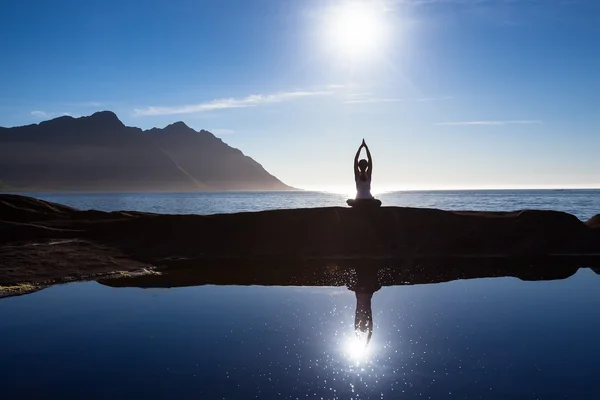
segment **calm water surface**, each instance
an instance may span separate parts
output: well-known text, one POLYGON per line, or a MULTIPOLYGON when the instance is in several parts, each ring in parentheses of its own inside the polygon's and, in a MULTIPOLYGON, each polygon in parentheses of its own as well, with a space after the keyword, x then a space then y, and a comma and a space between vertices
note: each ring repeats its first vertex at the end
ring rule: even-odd
POLYGON ((600 318, 600 277, 589 269, 580 269, 574 276, 563 280, 527 282, 512 278, 462 280, 439 284, 383 287, 372 295, 373 335, 369 347, 358 346, 354 328, 356 294, 344 287, 264 287, 208 286, 168 289, 111 288, 95 283, 80 283, 53 287, 34 294, 0 300, 0 377, 3 398, 144 398, 187 399, 278 398, 301 399, 599 399, 600 318))
MULTIPOLYGON (((38 193, 32 195, 43 199, 69 205, 81 209, 95 209, 108 211, 127 210, 161 213, 196 214, 207 214, 265 210, 270 209, 339 206, 346 206, 345 201, 348 196, 321 192, 229 192, 225 193, 112 194, 50 194, 38 193)), ((395 192, 378 195, 385 206, 429 207, 450 210, 481 210, 504 211, 527 209, 544 209, 570 212, 585 221, 600 212, 600 190, 485 190, 483 191, 441 191, 395 192)))

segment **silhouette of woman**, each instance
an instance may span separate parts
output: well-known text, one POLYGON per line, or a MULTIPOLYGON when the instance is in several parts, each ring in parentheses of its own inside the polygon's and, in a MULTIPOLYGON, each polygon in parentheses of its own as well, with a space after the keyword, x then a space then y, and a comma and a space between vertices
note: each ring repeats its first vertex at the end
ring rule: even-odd
POLYGON ((374 198, 371 193, 371 183, 373 164, 370 151, 363 138, 362 143, 358 149, 354 159, 354 174, 357 192, 355 199, 348 199, 346 203, 352 207, 377 207, 381 206, 381 201, 374 198), (367 154, 367 159, 362 159, 359 161, 360 152, 364 146, 367 154))
POLYGON ((354 174, 357 192, 356 199, 373 199, 371 192, 371 182, 373 165, 370 151, 363 138, 362 143, 358 149, 354 159, 354 174), (363 147, 365 148, 367 155, 367 160, 363 159, 359 160, 360 153, 363 147))

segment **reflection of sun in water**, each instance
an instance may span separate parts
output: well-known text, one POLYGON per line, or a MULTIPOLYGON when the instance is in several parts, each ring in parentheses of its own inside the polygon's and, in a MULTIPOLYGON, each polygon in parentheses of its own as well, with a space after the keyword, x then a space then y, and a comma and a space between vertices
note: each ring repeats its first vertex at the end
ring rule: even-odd
POLYGON ((373 0, 369 1, 363 0, 347 0, 337 6, 330 9, 325 21, 326 27, 327 44, 332 52, 347 58, 355 59, 373 56, 384 44, 387 34, 386 29, 385 12, 379 1, 373 0))
POLYGON ((360 361, 365 360, 369 353, 369 347, 367 341, 366 336, 356 336, 352 335, 344 344, 344 354, 350 359, 354 361, 360 361))

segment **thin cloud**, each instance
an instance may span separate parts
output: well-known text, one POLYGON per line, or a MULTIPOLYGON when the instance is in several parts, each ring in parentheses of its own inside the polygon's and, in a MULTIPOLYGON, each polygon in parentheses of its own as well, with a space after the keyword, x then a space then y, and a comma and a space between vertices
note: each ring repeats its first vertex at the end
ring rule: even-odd
POLYGON ((370 92, 359 92, 357 93, 351 93, 347 94, 348 97, 352 97, 356 98, 361 97, 367 97, 372 96, 372 93, 370 92))
POLYGON ((49 118, 50 116, 49 114, 43 111, 35 110, 33 111, 31 111, 31 115, 37 118, 49 118))
POLYGON ((518 120, 496 121, 491 121, 470 121, 450 122, 446 122, 436 123, 436 125, 441 126, 466 126, 470 125, 485 126, 498 126, 514 124, 523 124, 521 125, 530 124, 540 124, 543 122, 539 120, 518 120))
POLYGON ((297 91, 283 92, 272 94, 256 94, 241 98, 234 98, 216 99, 208 102, 179 106, 170 106, 162 107, 151 106, 144 108, 138 108, 134 109, 133 116, 151 116, 164 115, 187 114, 207 112, 226 109, 253 107, 265 104, 286 102, 309 97, 328 95, 333 94, 334 91, 322 90, 316 91, 297 91))
POLYGON ((48 119, 57 117, 62 116, 72 116, 72 114, 67 112, 59 113, 52 113, 39 110, 35 110, 30 112, 31 115, 36 118, 43 119, 48 119))

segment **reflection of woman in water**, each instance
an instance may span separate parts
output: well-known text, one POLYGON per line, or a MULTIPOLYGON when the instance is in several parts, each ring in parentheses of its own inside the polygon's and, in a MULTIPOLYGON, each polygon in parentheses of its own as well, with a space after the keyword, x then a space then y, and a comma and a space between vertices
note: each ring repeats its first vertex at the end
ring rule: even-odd
POLYGON ((356 199, 373 199, 371 192, 371 181, 373 164, 372 163, 372 158, 368 147, 363 139, 362 143, 359 147, 354 160, 354 173, 357 192, 356 199), (360 153, 363 147, 365 148, 367 155, 367 160, 363 159, 359 160, 360 153))
POLYGON ((374 292, 368 292, 356 291, 355 293, 357 302, 355 318, 355 333, 360 340, 365 333, 367 336, 364 344, 367 345, 371 339, 373 328, 373 322, 371 304, 371 300, 374 292))
POLYGON ((377 274, 378 269, 369 267, 358 267, 356 270, 356 283, 348 287, 350 290, 355 292, 357 303, 355 317, 355 333, 359 339, 365 339, 365 347, 370 342, 373 330, 373 319, 372 314, 371 301, 373 294, 381 288, 381 286, 378 281, 377 274))

